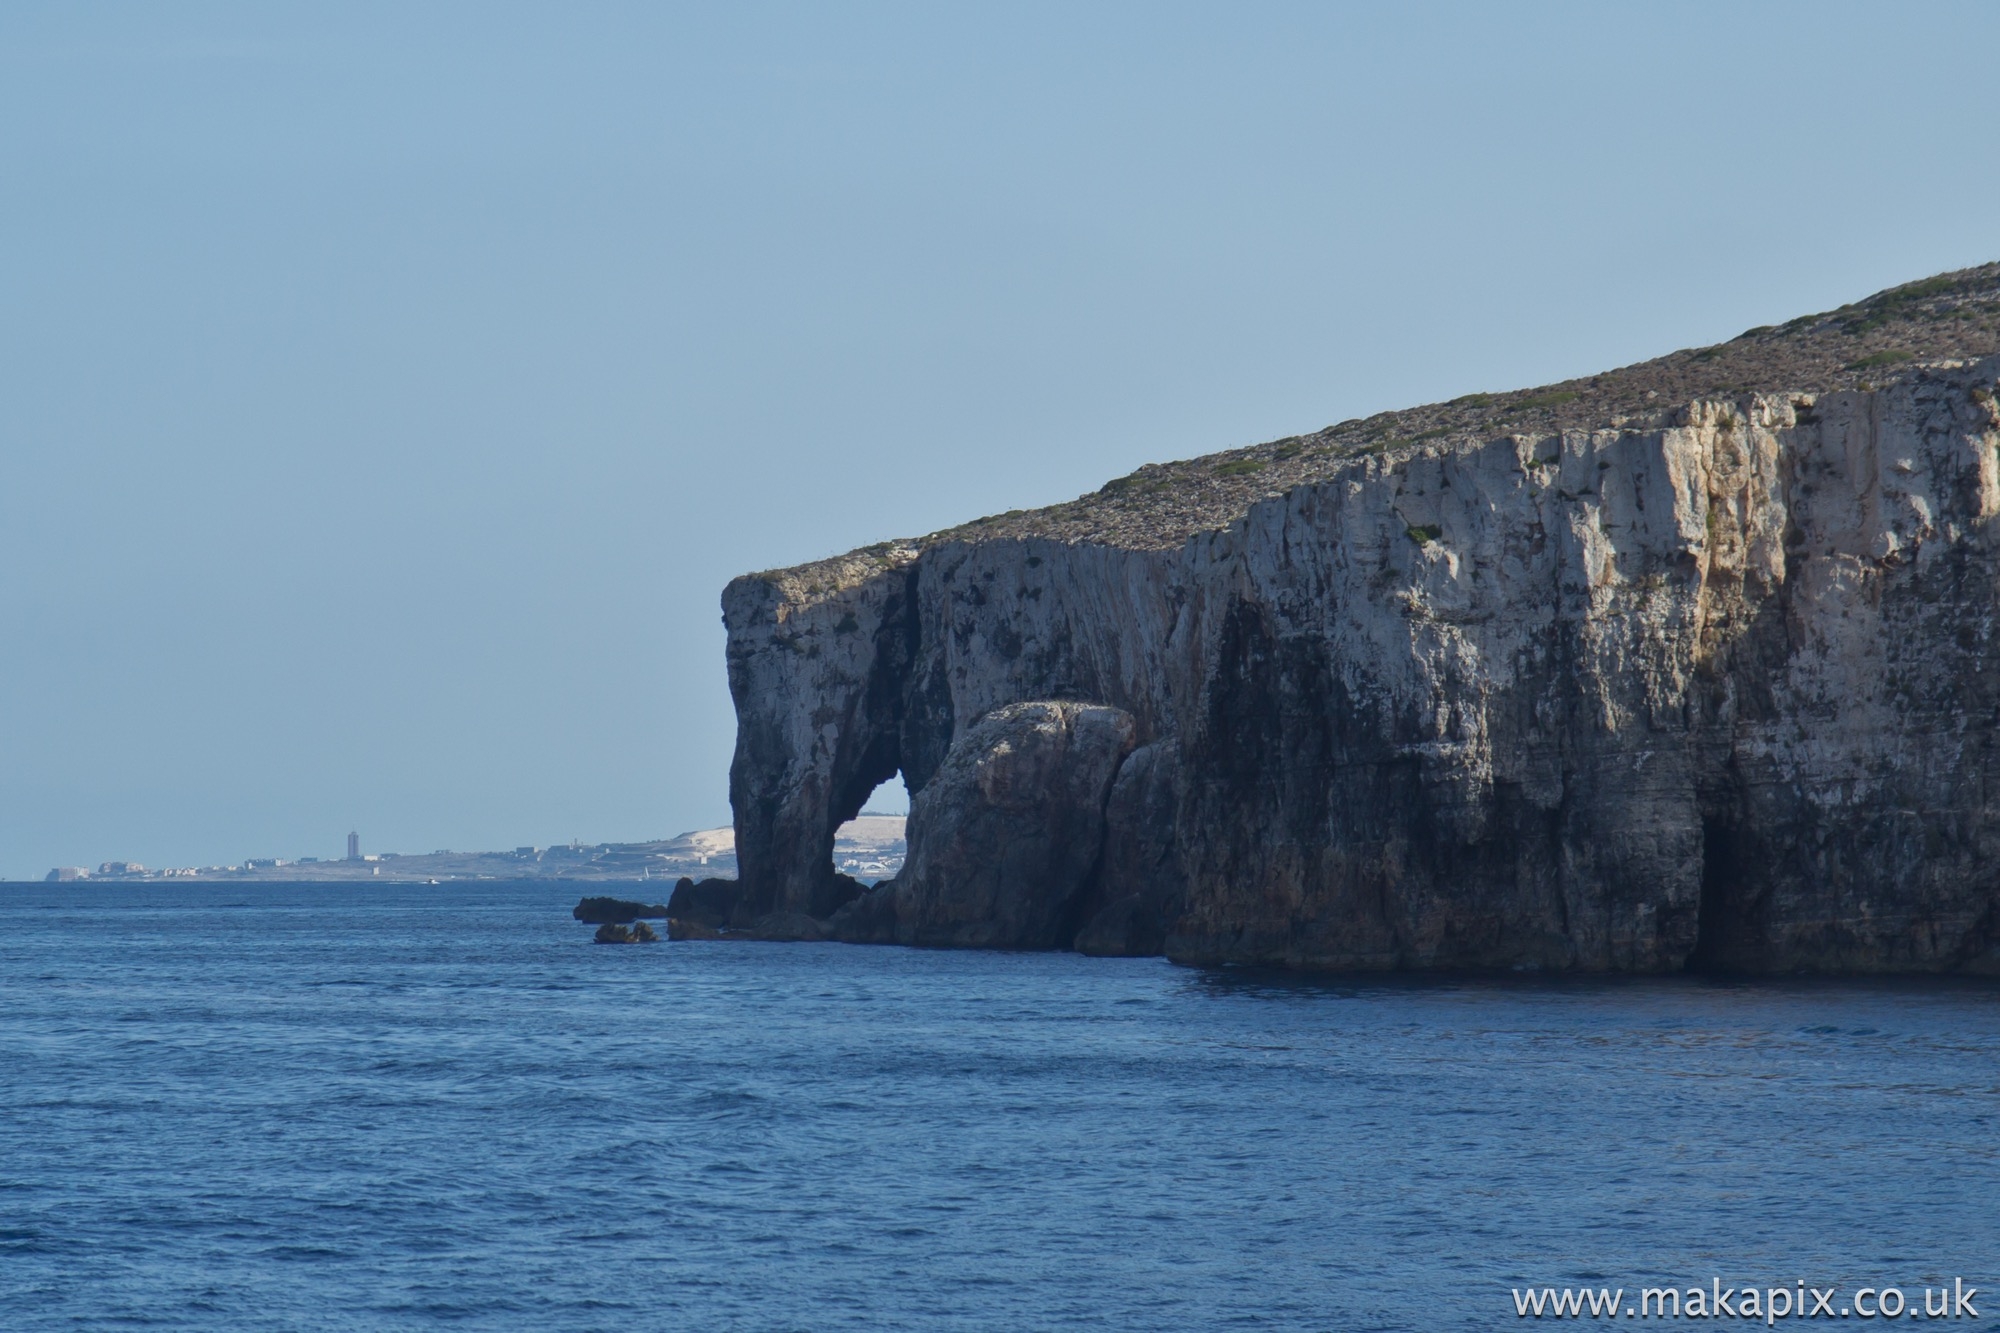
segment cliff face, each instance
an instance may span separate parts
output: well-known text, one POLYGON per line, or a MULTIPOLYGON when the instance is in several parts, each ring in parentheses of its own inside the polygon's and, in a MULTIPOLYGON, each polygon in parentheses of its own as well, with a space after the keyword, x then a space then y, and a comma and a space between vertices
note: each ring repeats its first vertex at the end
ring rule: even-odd
MULTIPOLYGON (((1582 422, 1587 390, 1476 403, 1472 426, 1409 430, 1411 413, 1204 462, 1184 486, 1173 469, 1149 469, 1087 501, 732 583, 723 597, 739 735, 732 785, 746 920, 804 912, 842 938, 1165 953, 1178 960, 1334 968, 1515 967, 1598 970, 2000 971, 2000 648, 2000 419, 1990 325, 1951 316, 1980 357, 1891 356, 1755 391, 1709 392, 1642 414, 1582 422), (865 896, 832 874, 831 832, 899 769, 915 796, 904 876, 865 896), (1042 700, 1102 706, 1069 711, 1010 708, 1042 700)), ((1975 270, 1937 300, 1952 312, 2000 295, 2000 270, 1975 270)), ((1865 304, 1793 335, 1807 342, 1868 318, 1865 304)))

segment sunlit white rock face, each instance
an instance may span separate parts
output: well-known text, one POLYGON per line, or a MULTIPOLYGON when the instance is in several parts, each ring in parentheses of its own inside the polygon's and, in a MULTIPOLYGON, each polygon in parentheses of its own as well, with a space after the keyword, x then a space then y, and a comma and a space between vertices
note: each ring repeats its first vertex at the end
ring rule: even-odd
MULTIPOLYGON (((1392 446, 1334 461, 1316 479, 1246 504, 1237 519, 1164 546, 961 534, 734 581, 723 597, 739 735, 731 788, 744 888, 761 910, 828 915, 846 897, 828 862, 834 828, 900 768, 917 801, 983 717, 1010 704, 1062 700, 1104 705, 1130 718, 1131 777, 1071 784, 1092 793, 1089 903, 1154 926, 1172 958, 1338 968, 1471 966, 1656 971, 1700 964, 1761 970, 1998 970, 1995 884, 2000 881, 2000 656, 1993 639, 2000 602, 2000 422, 1993 360, 1917 366, 1875 390, 1706 399, 1613 427, 1392 446)), ((968 849, 936 842, 971 817, 914 819, 910 862, 950 864, 968 849)), ((1047 947, 1000 932, 977 942, 1047 947)))

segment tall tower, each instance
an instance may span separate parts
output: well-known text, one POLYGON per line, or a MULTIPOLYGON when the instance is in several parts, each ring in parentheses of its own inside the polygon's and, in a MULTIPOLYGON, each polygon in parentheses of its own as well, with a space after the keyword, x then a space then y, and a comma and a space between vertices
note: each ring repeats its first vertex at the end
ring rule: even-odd
POLYGON ((358 832, 350 832, 347 836, 347 846, 346 859, 350 861, 356 861, 361 859, 358 832))

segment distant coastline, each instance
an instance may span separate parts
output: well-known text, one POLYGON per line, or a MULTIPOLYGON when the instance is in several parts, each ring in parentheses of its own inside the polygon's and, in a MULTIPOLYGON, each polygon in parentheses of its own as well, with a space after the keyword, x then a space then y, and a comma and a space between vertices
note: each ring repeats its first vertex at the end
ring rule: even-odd
MULTIPOLYGON (((132 862, 106 861, 95 867, 57 867, 40 882, 129 884, 153 882, 325 882, 426 883, 436 881, 545 879, 590 882, 672 882, 680 877, 733 878, 738 874, 733 828, 690 831, 673 838, 641 842, 522 846, 509 851, 358 854, 351 858, 250 858, 232 865, 155 868, 132 862)), ((833 859, 841 872, 871 883, 898 873, 905 855, 904 816, 865 812, 837 830, 833 859)))

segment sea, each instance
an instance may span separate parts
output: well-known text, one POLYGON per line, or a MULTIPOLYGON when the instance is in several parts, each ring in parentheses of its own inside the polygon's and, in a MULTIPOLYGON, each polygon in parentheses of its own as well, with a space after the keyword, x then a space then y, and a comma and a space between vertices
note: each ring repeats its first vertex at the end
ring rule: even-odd
MULTIPOLYGON (((381 1330, 1413 1330, 1527 1328, 1551 1317, 1516 1313, 1520 1292, 1687 1290, 1835 1290, 1829 1309, 1957 1286, 1951 1329, 2000 1329, 2000 988, 1977 982, 1299 976, 1072 956, 724 941, 605 947, 570 916, 574 885, 485 882, 436 885, 17 885, 0 888, 0 1329, 381 1330)), ((1619 1327, 1752 1328, 1737 1294, 1732 1318, 1615 1316, 1619 1327)))

